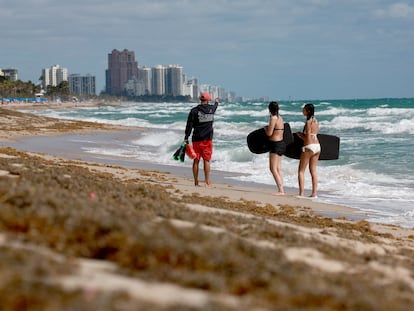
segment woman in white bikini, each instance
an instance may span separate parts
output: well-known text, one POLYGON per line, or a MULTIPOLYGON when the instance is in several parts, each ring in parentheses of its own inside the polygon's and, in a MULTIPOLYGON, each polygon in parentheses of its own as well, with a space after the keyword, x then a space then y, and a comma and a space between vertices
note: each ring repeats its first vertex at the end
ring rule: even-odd
POLYGON ((284 123, 283 119, 279 114, 279 106, 277 102, 273 101, 269 103, 268 107, 270 115, 269 124, 265 127, 265 131, 269 139, 270 150, 269 155, 269 167, 278 188, 276 195, 284 195, 283 181, 282 170, 282 157, 286 150, 286 145, 283 139, 284 127, 284 123))
POLYGON ((317 172, 317 165, 321 149, 319 141, 317 137, 319 129, 319 125, 314 115, 314 104, 309 103, 304 106, 303 111, 304 116, 306 116, 307 120, 305 124, 303 132, 298 132, 297 134, 304 142, 300 159, 298 170, 299 196, 304 196, 304 176, 306 168, 309 164, 309 169, 312 180, 312 192, 310 197, 317 197, 317 189, 318 185, 317 172))

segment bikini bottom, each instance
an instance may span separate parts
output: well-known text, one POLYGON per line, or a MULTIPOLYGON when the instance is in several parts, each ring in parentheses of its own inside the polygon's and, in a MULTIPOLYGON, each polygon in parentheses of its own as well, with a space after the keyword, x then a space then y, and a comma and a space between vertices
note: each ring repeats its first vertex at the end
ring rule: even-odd
POLYGON ((286 144, 283 140, 281 141, 276 141, 278 142, 270 141, 269 140, 269 144, 270 150, 268 150, 272 153, 278 154, 280 156, 284 154, 285 154, 286 150, 286 144))
POLYGON ((314 144, 309 144, 307 145, 302 147, 302 152, 305 152, 307 148, 308 149, 314 153, 312 154, 316 154, 320 152, 321 150, 320 144, 318 143, 314 144))

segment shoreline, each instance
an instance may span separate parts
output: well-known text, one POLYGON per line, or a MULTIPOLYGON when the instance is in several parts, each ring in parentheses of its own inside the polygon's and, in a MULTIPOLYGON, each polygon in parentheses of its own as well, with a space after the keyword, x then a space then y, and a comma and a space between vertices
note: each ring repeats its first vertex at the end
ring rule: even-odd
MULTIPOLYGON (((88 141, 107 141, 122 140, 126 137, 139 135, 141 129, 129 128, 126 127, 114 130, 105 130, 97 132, 82 132, 75 134, 60 133, 51 135, 43 134, 42 136, 34 137, 28 136, 15 139, 6 143, 0 141, 0 146, 10 146, 19 150, 23 150, 34 153, 44 153, 52 156, 61 157, 66 159, 79 160, 100 164, 106 164, 162 172, 169 174, 181 180, 192 182, 192 171, 190 166, 178 166, 165 164, 153 163, 141 160, 99 155, 89 154, 82 151, 79 144, 73 143, 82 139, 88 141)), ((245 198, 272 204, 304 205, 321 214, 332 218, 339 217, 346 217, 353 220, 362 220, 366 217, 365 213, 359 211, 355 208, 348 207, 344 205, 324 202, 318 199, 316 200, 308 198, 298 198, 296 192, 298 190, 291 188, 286 188, 286 195, 282 196, 273 196, 275 186, 251 182, 246 182, 231 178, 239 174, 220 171, 212 169, 212 174, 214 188, 210 189, 211 195, 225 194, 225 189, 229 189, 233 188, 238 192, 243 193, 243 196, 238 197, 232 194, 232 199, 240 199, 245 198)))
MULTIPOLYGON (((356 210, 360 215, 364 215, 365 219, 374 222, 379 222, 404 226, 409 228, 413 226, 411 218, 402 218, 401 211, 403 209, 409 210, 409 206, 397 208, 399 202, 394 202, 392 197, 382 200, 383 199, 375 200, 373 197, 367 196, 367 200, 363 199, 364 195, 359 194, 360 189, 356 191, 359 193, 355 197, 351 194, 347 194, 341 186, 341 180, 335 180, 338 186, 339 194, 323 190, 326 188, 321 185, 317 201, 336 205, 342 205, 356 210)), ((167 161, 165 152, 159 154, 145 145, 144 149, 139 148, 140 158, 146 159, 151 162, 154 162, 144 154, 143 150, 147 151, 155 157, 155 161, 164 165, 167 161), (159 156, 162 159, 159 161, 159 156)), ((289 179, 290 192, 297 192, 297 183, 293 178, 295 173, 290 166, 290 172, 286 179, 289 179)), ((39 106, 36 109, 61 109, 62 104, 55 107, 39 106)), ((250 176, 244 176, 254 182, 250 184, 256 187, 262 185, 261 183, 253 183, 257 180, 248 177, 250 176)), ((118 147, 122 149, 126 146, 114 143, 112 147, 116 151, 118 147)), ((328 189, 330 176, 321 177, 322 183, 328 182, 328 189)), ((64 103, 69 107, 75 108, 78 103, 64 103)), ((265 182, 264 185, 269 185, 270 180, 263 181, 261 176, 257 181, 265 182)), ((101 135, 96 137, 106 145, 107 140, 100 138, 101 135)), ((126 141, 127 146, 136 144, 132 141, 126 141)), ((91 149, 96 148, 100 149, 98 145, 94 146, 90 145, 91 149)), ((86 106, 94 106, 93 103, 85 103, 86 106)), ((142 129, 150 133, 154 129, 142 129)), ((123 105, 131 104, 135 106, 137 104, 124 102, 123 105)), ((133 153, 132 148, 127 147, 126 149, 133 153)), ((112 103, 114 107, 120 103, 112 103)), ((100 133, 105 136, 105 131, 100 133)), ((18 108, 17 104, 14 108, 18 108)), ((214 170, 214 162, 212 167, 214 170)), ((105 150, 101 150, 105 153, 105 150)))
MULTIPOLYGON (((72 101, 58 102, 54 102, 34 103, 30 102, 6 103, 0 104, 0 108, 11 109, 15 110, 36 109, 58 109, 65 108, 88 107, 93 107, 105 105, 110 105, 102 101, 89 100, 87 101, 72 101)), ((111 106, 116 105, 112 102, 111 106)))
MULTIPOLYGON (((132 139, 131 135, 138 137, 142 131, 146 131, 148 129, 118 125, 112 125, 89 122, 86 129, 81 121, 72 121, 64 120, 64 123, 75 123, 79 127, 69 131, 64 129, 54 130, 42 130, 36 132, 36 137, 28 133, 14 135, 15 142, 10 142, 10 144, 18 148, 24 148, 29 146, 29 151, 45 152, 60 156, 85 160, 94 162, 107 161, 111 164, 133 167, 137 165, 142 168, 153 170, 162 170, 181 177, 192 178, 191 168, 186 168, 187 172, 182 175, 182 171, 178 166, 151 162, 143 160, 88 154, 84 152, 76 145, 70 142, 72 139, 77 140, 77 137, 90 137, 90 139, 104 142, 118 140, 125 140, 132 139), (55 149, 60 149, 57 153, 55 149), (51 139, 51 143, 47 142, 51 139)), ((374 223, 382 216, 372 211, 371 205, 357 206, 336 201, 331 202, 323 200, 323 196, 315 200, 308 198, 298 198, 295 194, 298 189, 287 187, 286 195, 282 201, 286 202, 286 197, 293 199, 292 204, 297 204, 301 201, 303 205, 311 205, 314 210, 319 212, 328 217, 349 217, 354 220, 367 220, 374 223), (331 206, 327 208, 318 208, 318 206, 331 206), (333 211, 329 210, 331 207, 333 211)), ((238 180, 230 178, 237 173, 224 172, 212 169, 213 176, 221 186, 229 184, 258 189, 272 189, 273 185, 238 180)), ((55 109, 81 107, 94 107, 101 105, 115 106, 120 103, 104 104, 101 102, 88 101, 90 102, 76 102, 54 103, 50 105, 44 104, 27 104, 21 109, 23 113, 27 109, 33 109, 33 105, 38 109, 55 109)), ((18 104, 10 104, 12 111, 19 111, 21 106, 18 104)), ((2 135, 0 131, 0 146, 5 144, 1 142, 2 135)), ((128 104, 124 102, 121 104, 128 104)))
POLYGON ((60 135, 74 132, 84 136, 102 131, 106 135, 123 133, 126 128, 38 117, 18 112, 14 113, 0 109, 0 245, 2 252, 0 272, 4 277, 0 289, 0 297, 4 307, 13 310, 15 301, 35 301, 44 309, 73 306, 105 311, 120 303, 126 310, 147 309, 164 311, 174 309, 209 310, 297 309, 352 310, 409 310, 414 303, 414 229, 374 223, 352 218, 356 214, 354 209, 297 198, 292 194, 276 198, 271 189, 216 182, 213 188, 194 187, 190 167, 182 175, 159 166, 133 165, 105 160, 81 159, 76 150, 71 157, 50 154, 48 148, 57 148, 60 135), (48 134, 49 145, 40 145, 37 151, 20 151, 10 147, 13 140, 48 134), (10 300, 9 287, 13 289, 14 300, 10 300), (320 210, 332 215, 325 215, 320 210))

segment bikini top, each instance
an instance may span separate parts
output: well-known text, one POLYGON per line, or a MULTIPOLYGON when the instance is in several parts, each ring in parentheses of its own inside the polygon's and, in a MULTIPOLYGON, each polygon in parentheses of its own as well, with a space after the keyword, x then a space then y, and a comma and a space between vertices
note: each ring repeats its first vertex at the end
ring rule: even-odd
MULTIPOLYGON (((274 128, 274 131, 282 130, 283 132, 284 128, 274 128)), ((279 117, 278 116, 278 118, 279 118, 279 117)))

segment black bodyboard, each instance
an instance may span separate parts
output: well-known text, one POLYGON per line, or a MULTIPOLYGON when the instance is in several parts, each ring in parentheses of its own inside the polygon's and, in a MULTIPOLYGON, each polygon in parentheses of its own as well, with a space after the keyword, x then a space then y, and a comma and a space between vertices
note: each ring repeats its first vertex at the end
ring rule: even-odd
POLYGON ((322 160, 336 160, 339 158, 340 144, 340 138, 336 136, 324 134, 318 134, 318 139, 321 145, 321 153, 319 159, 322 160))
MULTIPOLYGON (((336 136, 324 134, 317 134, 321 147, 321 152, 318 160, 335 160, 339 158, 340 138, 336 136)), ((290 158, 295 159, 299 159, 302 152, 303 140, 299 138, 299 136, 295 133, 293 136, 293 142, 287 146, 285 155, 290 158)))
MULTIPOLYGON (((247 144, 249 149, 252 153, 259 154, 269 152, 270 149, 268 136, 267 136, 263 127, 248 134, 247 139, 247 144)), ((293 137, 289 123, 284 123, 284 133, 283 138, 287 146, 293 142, 293 137)))

